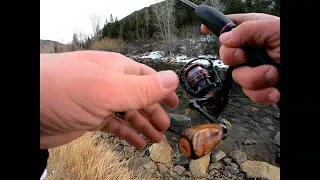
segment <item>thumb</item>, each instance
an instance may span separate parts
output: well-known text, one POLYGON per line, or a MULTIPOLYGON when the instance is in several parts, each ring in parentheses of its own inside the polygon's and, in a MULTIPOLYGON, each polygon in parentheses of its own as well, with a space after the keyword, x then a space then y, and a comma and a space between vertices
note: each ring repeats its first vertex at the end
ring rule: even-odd
POLYGON ((158 103, 164 99, 173 92, 174 92, 177 87, 179 83, 179 79, 175 72, 171 71, 162 71, 149 75, 142 75, 142 76, 123 74, 119 74, 114 80, 113 86, 114 92, 112 95, 115 102, 112 104, 111 111, 119 112, 141 109, 146 107, 150 105, 158 103))
POLYGON ((280 38, 280 21, 281 20, 278 19, 274 20, 269 20, 251 21, 247 21, 242 23, 235 28, 228 32, 222 34, 219 39, 222 44, 228 47, 233 48, 238 48, 243 46, 246 44, 248 44, 252 46, 271 46, 277 42, 280 38))

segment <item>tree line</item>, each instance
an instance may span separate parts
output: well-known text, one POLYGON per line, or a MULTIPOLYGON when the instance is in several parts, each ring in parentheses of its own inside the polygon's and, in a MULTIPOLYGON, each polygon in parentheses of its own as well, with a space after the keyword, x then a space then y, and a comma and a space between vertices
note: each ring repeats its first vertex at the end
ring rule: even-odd
MULTIPOLYGON (((166 1, 158 2, 150 6, 134 12, 128 16, 120 20, 119 20, 111 14, 109 18, 106 19, 102 28, 98 22, 97 17, 91 17, 94 34, 91 38, 87 37, 80 42, 74 34, 74 43, 79 43, 83 46, 89 46, 91 42, 97 39, 109 38, 114 39, 118 38, 126 42, 134 42, 138 40, 142 40, 144 41, 152 39, 162 40, 164 47, 166 47, 169 53, 174 39, 178 38, 183 35, 186 29, 190 30, 190 27, 195 27, 199 28, 200 23, 194 13, 193 9, 182 3, 178 3, 179 0, 164 0, 166 1)), ((201 4, 203 3, 216 8, 225 14, 258 12, 261 13, 266 13, 278 16, 280 16, 280 0, 190 0, 196 4, 201 4)))

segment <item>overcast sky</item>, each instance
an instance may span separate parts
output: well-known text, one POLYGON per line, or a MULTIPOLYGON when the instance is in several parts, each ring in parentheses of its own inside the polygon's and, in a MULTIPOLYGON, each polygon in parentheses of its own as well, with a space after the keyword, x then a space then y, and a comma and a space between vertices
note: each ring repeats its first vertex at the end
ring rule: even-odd
POLYGON ((81 32, 85 34, 92 34, 92 29, 91 22, 89 16, 95 14, 99 15, 103 24, 107 18, 109 19, 111 13, 115 16, 117 16, 119 20, 135 11, 151 5, 158 1, 156 0, 40 0, 40 39, 47 40, 52 40, 64 43, 70 42, 72 40, 72 36, 73 32, 81 32))

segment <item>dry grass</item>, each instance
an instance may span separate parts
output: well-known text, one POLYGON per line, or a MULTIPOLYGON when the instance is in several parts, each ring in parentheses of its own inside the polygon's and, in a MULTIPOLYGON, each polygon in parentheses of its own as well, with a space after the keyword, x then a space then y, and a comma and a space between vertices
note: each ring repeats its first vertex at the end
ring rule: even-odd
POLYGON ((120 39, 115 39, 105 38, 103 39, 94 41, 91 46, 91 49, 95 50, 106 51, 119 52, 119 53, 123 51, 124 49, 124 44, 122 40, 120 39))
POLYGON ((73 180, 104 180, 123 179, 128 180, 133 179, 133 173, 128 167, 130 160, 119 162, 119 160, 116 151, 111 150, 111 145, 104 142, 97 143, 97 138, 98 136, 92 133, 89 133, 76 140, 66 145, 50 150, 50 156, 48 162, 48 173, 47 180, 66 180, 64 179, 73 180))
POLYGON ((67 44, 65 45, 57 45, 56 48, 56 52, 55 51, 54 46, 48 45, 43 45, 41 46, 40 44, 40 53, 56 53, 67 52, 75 51, 80 50, 84 50, 84 48, 82 48, 76 45, 67 44))

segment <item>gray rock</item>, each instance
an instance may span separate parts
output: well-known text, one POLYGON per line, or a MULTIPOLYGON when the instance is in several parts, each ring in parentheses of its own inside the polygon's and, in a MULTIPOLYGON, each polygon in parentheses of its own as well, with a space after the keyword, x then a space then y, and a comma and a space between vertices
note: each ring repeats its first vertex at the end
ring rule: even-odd
POLYGON ((280 147, 280 132, 278 132, 274 138, 275 144, 279 145, 280 147))
POLYGON ((182 172, 181 176, 192 177, 192 175, 190 171, 188 171, 184 170, 186 171, 182 172))
POLYGON ((124 154, 125 154, 125 158, 127 158, 128 159, 133 157, 134 155, 134 150, 129 146, 125 146, 123 150, 124 154))
POLYGON ((165 164, 161 163, 157 163, 158 168, 160 173, 166 173, 168 170, 165 164))
POLYGON ((185 170, 186 169, 182 166, 178 165, 179 166, 175 166, 173 169, 173 171, 177 173, 179 175, 181 175, 185 170))
POLYGON ((247 157, 246 153, 240 150, 237 150, 230 152, 229 156, 236 162, 240 165, 243 163, 248 160, 247 157))
POLYGON ((243 145, 251 145, 256 144, 256 141, 250 138, 246 138, 243 142, 243 145))
POLYGON ((238 169, 239 167, 239 165, 235 163, 231 163, 233 162, 229 163, 230 166, 238 169))
POLYGON ((224 165, 219 162, 215 162, 217 163, 211 164, 210 165, 208 169, 210 171, 214 169, 219 170, 223 169, 224 165))
POLYGON ((181 180, 181 177, 179 175, 175 174, 173 177, 173 180, 181 180))
POLYGON ((210 171, 209 174, 211 176, 213 176, 218 173, 218 170, 214 169, 210 171))
POLYGON ((226 169, 228 170, 233 174, 235 174, 239 173, 239 169, 236 168, 231 166, 227 166, 226 169))
POLYGON ((185 167, 183 168, 188 168, 189 164, 189 159, 186 157, 182 155, 181 155, 179 156, 178 156, 174 162, 174 163, 175 166, 179 165, 185 167))
POLYGON ((229 170, 225 170, 222 172, 224 176, 229 177, 233 176, 232 175, 230 171, 229 170))
POLYGON ((157 167, 155 163, 148 157, 136 157, 134 160, 134 176, 143 179, 150 179, 150 177, 154 174, 157 169, 157 167))
POLYGON ((219 161, 225 157, 226 155, 227 154, 220 150, 216 151, 213 151, 211 154, 211 162, 214 163, 219 161))
POLYGON ((191 120, 191 119, 192 118, 181 115, 171 113, 167 113, 170 119, 170 128, 169 126, 168 131, 176 134, 181 134, 184 130, 185 129, 190 126, 191 120))
POLYGON ((232 161, 232 159, 230 158, 224 158, 223 160, 228 166, 232 161))

